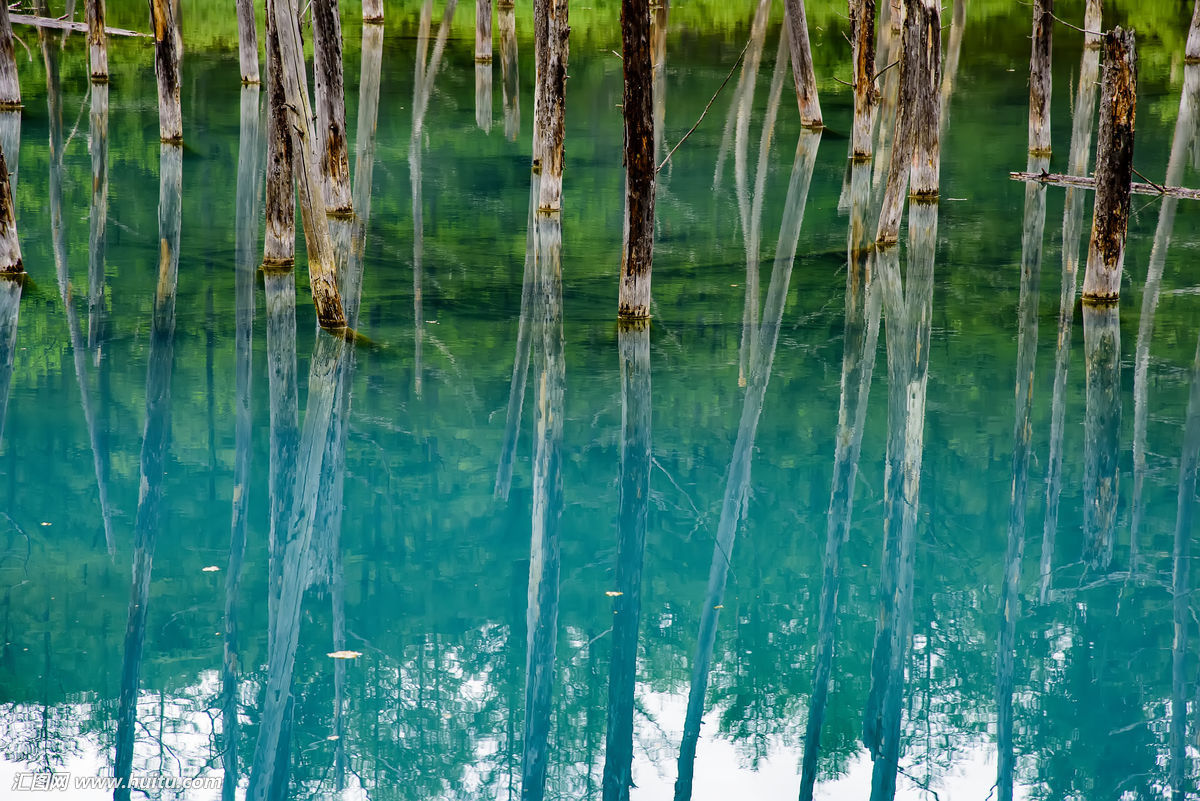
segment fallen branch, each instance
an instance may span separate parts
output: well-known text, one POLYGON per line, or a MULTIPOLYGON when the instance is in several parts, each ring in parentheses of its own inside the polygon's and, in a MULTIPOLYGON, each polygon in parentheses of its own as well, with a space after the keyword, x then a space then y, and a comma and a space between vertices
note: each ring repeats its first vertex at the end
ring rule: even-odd
MULTIPOLYGON (((1010 172, 1010 178, 1014 180, 1029 181, 1036 181, 1047 184, 1095 190, 1095 178, 1086 176, 1076 176, 1061 174, 1017 172, 1010 172)), ((1132 194, 1151 195, 1159 195, 1200 200, 1200 189, 1171 186, 1159 186, 1155 184, 1131 182, 1131 190, 1132 194)))
MULTIPOLYGON (((51 29, 66 30, 87 33, 87 23, 38 16, 18 14, 9 14, 10 23, 51 29)), ((130 30, 105 26, 106 35, 115 36, 136 37, 149 38, 149 34, 130 30)))

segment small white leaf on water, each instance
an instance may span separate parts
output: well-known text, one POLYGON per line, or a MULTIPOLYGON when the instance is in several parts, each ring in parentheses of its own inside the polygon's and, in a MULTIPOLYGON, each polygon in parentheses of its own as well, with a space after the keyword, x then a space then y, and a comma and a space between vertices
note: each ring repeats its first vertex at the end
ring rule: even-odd
POLYGON ((214 565, 210 565, 202 568, 202 572, 217 572, 220 570, 219 566, 214 565))
POLYGON ((336 659, 355 659, 362 656, 361 652, 346 650, 341 650, 339 651, 331 652, 327 654, 328 657, 336 659))

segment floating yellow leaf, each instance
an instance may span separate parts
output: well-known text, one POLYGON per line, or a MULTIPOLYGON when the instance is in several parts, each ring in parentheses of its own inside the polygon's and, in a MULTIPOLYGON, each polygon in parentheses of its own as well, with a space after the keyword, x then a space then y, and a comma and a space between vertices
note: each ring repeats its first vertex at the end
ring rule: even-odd
POLYGON ((339 651, 331 652, 327 654, 328 657, 336 659, 355 659, 363 655, 361 652, 346 650, 341 650, 339 651))

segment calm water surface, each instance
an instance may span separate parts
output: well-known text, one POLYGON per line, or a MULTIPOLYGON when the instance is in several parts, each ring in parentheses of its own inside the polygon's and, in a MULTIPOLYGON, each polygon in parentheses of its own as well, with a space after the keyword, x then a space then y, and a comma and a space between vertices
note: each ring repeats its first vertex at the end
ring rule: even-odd
MULTIPOLYGON (((347 100, 353 147, 369 141, 355 123, 381 63, 375 141, 354 162, 362 226, 339 235, 363 275, 358 329, 370 340, 351 349, 315 332, 301 245, 293 334, 287 329, 290 278, 260 273, 264 126, 257 89, 239 89, 234 51, 187 53, 180 197, 158 143, 150 50, 117 42, 106 117, 87 83, 83 37, 25 37, 15 194, 28 280, 18 302, 0 297, 0 384, 0 620, 0 788, 24 771, 216 777, 237 793, 287 777, 287 798, 517 798, 521 793, 552 798, 600 798, 605 770, 631 757, 635 798, 796 798, 807 770, 821 798, 1005 798, 1120 798, 1194 793, 1198 636, 1188 571, 1199 396, 1188 411, 1200 314, 1196 271, 1200 222, 1195 206, 1135 195, 1120 311, 1086 316, 1070 293, 1060 338, 1063 270, 1085 250, 1091 197, 1011 182, 1007 171, 1024 169, 1028 8, 945 10, 945 46, 962 35, 956 71, 945 76, 941 202, 907 214, 898 252, 846 252, 857 220, 872 240, 883 165, 847 169, 850 62, 844 20, 818 2, 810 14, 827 131, 801 131, 785 60, 779 61, 780 7, 698 130, 660 172, 652 328, 619 334, 614 321, 622 210, 620 39, 587 8, 572 34, 562 232, 545 223, 525 294, 532 103, 530 8, 518 6, 515 73, 504 84, 499 27, 490 101, 477 109, 470 6, 461 4, 448 28, 439 2, 395 7, 380 39, 346 17, 347 100), (107 129, 107 218, 93 199, 93 162, 107 129), (182 200, 175 248, 171 204, 182 200)), ((695 121, 752 34, 755 7, 707 23, 681 2, 655 18, 663 37, 660 158, 695 121)), ((1195 185, 1179 37, 1143 36, 1135 166, 1151 180, 1195 185)), ((1084 54, 1080 33, 1056 31, 1053 171, 1067 171, 1084 54)), ((217 798, 210 790, 150 792, 155 797, 217 798)))

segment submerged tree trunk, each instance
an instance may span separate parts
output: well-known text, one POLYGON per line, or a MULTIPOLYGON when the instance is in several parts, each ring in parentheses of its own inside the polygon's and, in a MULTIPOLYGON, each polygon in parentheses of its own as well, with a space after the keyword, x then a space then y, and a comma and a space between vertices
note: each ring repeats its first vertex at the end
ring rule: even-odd
POLYGON ((353 213, 346 125, 342 35, 337 0, 312 0, 315 93, 317 106, 317 151, 320 162, 326 211, 330 216, 348 216, 353 213))
POLYGON ((151 25, 155 42, 155 68, 158 90, 160 140, 165 143, 180 144, 183 140, 181 101, 181 65, 183 49, 178 17, 179 7, 174 0, 150 0, 151 14, 151 25))
POLYGON ((515 6, 510 2, 499 2, 497 6, 497 25, 500 41, 500 54, 502 81, 502 100, 504 111, 504 121, 505 137, 510 141, 516 141, 520 126, 520 90, 519 86, 518 47, 516 31, 515 6))
POLYGON ((623 98, 624 140, 626 175, 626 202, 625 239, 622 256, 618 316, 627 319, 645 319, 650 317, 651 276, 653 256, 655 191, 654 132, 649 8, 646 0, 622 0, 621 16, 624 87, 623 98))
MULTIPOLYGON (((1072 327, 1079 261, 1079 242, 1082 230, 1085 203, 1084 190, 1068 187, 1064 203, 1061 287, 1058 322, 1055 375, 1051 408, 1052 412, 1049 457, 1046 473, 1046 505, 1040 561, 1039 602, 1044 604, 1048 601, 1061 492, 1066 381, 1070 357, 1072 327)), ((1074 115, 1069 159, 1070 171, 1074 174, 1082 174, 1088 165, 1096 97, 1096 86, 1099 67, 1099 52, 1095 49, 1084 49, 1074 105, 1074 115)), ((1099 25, 1098 15, 1094 24, 1099 25)))
MULTIPOLYGON (((253 0, 236 0, 239 42, 239 63, 241 74, 242 84, 256 84, 260 83, 256 24, 253 0)), ((101 0, 88 0, 89 4, 96 2, 101 0)))
POLYGON ((1084 427, 1084 559, 1094 570, 1108 570, 1112 560, 1116 530, 1119 493, 1119 447, 1121 412, 1120 381, 1120 344, 1119 311, 1117 304, 1095 304, 1084 301, 1083 316, 1086 379, 1086 403, 1084 427))
POLYGON ((476 123, 481 130, 489 133, 492 123, 492 53, 493 49, 492 34, 492 7, 491 0, 475 0, 476 19, 475 36, 475 101, 476 123))
POLYGON ((633 725, 643 560, 649 508, 652 410, 649 325, 643 321, 621 325, 617 333, 622 385, 622 428, 617 529, 617 556, 613 627, 603 788, 603 801, 628 801, 632 783, 633 725))
POLYGON ((874 272, 873 258, 867 254, 870 240, 866 222, 870 201, 871 166, 863 160, 851 164, 851 201, 847 256, 844 345, 834 463, 822 564, 822 584, 818 617, 817 647, 813 671, 813 689, 805 728, 801 770, 800 801, 812 801, 817 774, 821 733, 832 682, 832 667, 835 648, 838 601, 842 572, 842 548, 849 538, 858 465, 876 356, 882 297, 874 272))
POLYGON ((1104 76, 1100 108, 1100 124, 1097 147, 1095 208, 1083 292, 1085 300, 1112 301, 1119 296, 1129 211, 1136 102, 1136 57, 1133 32, 1118 27, 1106 34, 1104 76))
POLYGON ((17 337, 20 301, 25 278, 23 273, 0 273, 0 445, 3 444, 4 425, 10 391, 17 337))
POLYGON ((1051 93, 1051 56, 1053 24, 1053 0, 1035 0, 1033 10, 1032 51, 1030 61, 1030 96, 1028 149, 1032 156, 1049 156, 1051 151, 1050 109, 1051 93))
POLYGON ((266 218, 263 263, 266 268, 293 268, 295 255, 295 196, 293 170, 293 149, 284 89, 278 33, 275 25, 273 7, 276 2, 290 2, 290 0, 267 0, 266 48, 267 62, 267 123, 266 218))
POLYGON ((874 112, 878 94, 875 77, 875 24, 876 0, 851 0, 850 4, 854 71, 853 85, 854 97, 854 111, 851 144, 852 158, 856 160, 870 159, 873 153, 872 133, 874 112))
POLYGON ((785 9, 784 26, 788 36, 801 125, 816 130, 824 126, 818 96, 812 58, 804 4, 804 0, 784 0, 785 9))
POLYGON ((744 514, 749 485, 750 467, 757 427, 770 375, 806 202, 815 164, 821 133, 806 130, 801 133, 792 169, 770 286, 763 308, 759 351, 751 369, 732 458, 727 473, 721 514, 702 611, 682 739, 678 760, 674 795, 675 801, 688 801, 692 796, 696 752, 716 637, 716 630, 737 533, 744 514))
POLYGON ((307 90, 307 76, 300 37, 298 13, 293 0, 273 0, 273 21, 278 36, 284 99, 291 136, 294 165, 300 165, 295 172, 308 257, 310 285, 319 323, 325 329, 343 329, 346 324, 334 270, 334 259, 320 174, 315 165, 316 157, 309 122, 312 116, 307 90))
POLYGON ((659 154, 662 150, 662 142, 665 125, 666 95, 665 65, 666 59, 666 44, 669 15, 669 0, 659 0, 652 6, 651 33, 651 49, 653 114, 654 164, 659 164, 659 154))
POLYGON ((560 589, 560 532, 563 507, 562 448, 565 377, 561 282, 561 217, 556 214, 537 214, 536 219, 534 266, 537 284, 536 334, 534 343, 535 395, 535 447, 533 463, 532 533, 528 593, 524 747, 522 761, 522 801, 540 801, 544 798, 549 756, 549 746, 560 589))
POLYGON ((175 321, 175 303, 178 271, 181 209, 182 147, 164 143, 160 149, 160 184, 159 221, 160 258, 151 332, 149 361, 147 371, 145 424, 140 462, 140 490, 134 530, 133 579, 125 637, 118 711, 114 776, 124 780, 125 786, 114 791, 115 801, 128 801, 130 794, 128 783, 132 769, 139 681, 146 627, 150 582, 154 552, 160 524, 170 420, 175 321))
POLYGON ((949 120, 949 110, 950 100, 958 68, 966 20, 965 0, 954 0, 949 39, 946 50, 941 87, 940 133, 945 136, 949 120))
POLYGON ((89 312, 87 346, 94 352, 98 350, 105 309, 105 279, 106 233, 108 201, 108 98, 109 88, 106 83, 92 85, 91 92, 89 147, 91 158, 92 193, 89 220, 89 271, 88 308, 89 312))
POLYGON ((535 165, 540 167, 539 210, 547 212, 561 211, 562 181, 564 165, 565 116, 565 92, 569 45, 568 0, 536 0, 535 8, 545 6, 545 53, 537 53, 537 91, 535 95, 535 165))
POLYGON ((16 227, 14 198, 9 179, 8 168, 4 153, 0 150, 0 275, 15 275, 23 273, 23 261, 16 227))

